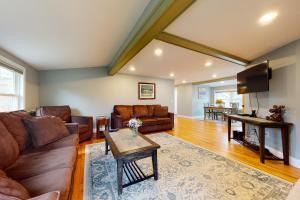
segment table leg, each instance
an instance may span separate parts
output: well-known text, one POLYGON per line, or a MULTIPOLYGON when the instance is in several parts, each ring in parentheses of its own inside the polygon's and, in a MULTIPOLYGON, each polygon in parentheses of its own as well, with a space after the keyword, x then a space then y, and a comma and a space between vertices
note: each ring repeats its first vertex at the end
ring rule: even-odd
POLYGON ((108 143, 105 139, 105 155, 109 154, 108 153, 108 143))
POLYGON ((123 160, 117 160, 117 177, 118 189, 118 193, 119 195, 122 194, 123 184, 122 186, 123 174, 123 160))
POLYGON ((228 125, 228 141, 230 141, 231 137, 231 119, 228 115, 227 119, 228 125))
POLYGON ((288 128, 286 127, 285 127, 281 128, 282 143, 283 153, 284 164, 287 165, 289 165, 289 137, 288 128))
POLYGON ((264 163, 265 157, 265 127, 259 127, 259 137, 260 149, 259 147, 260 151, 260 162, 263 163, 264 163))
POLYGON ((245 131, 245 125, 246 125, 243 121, 242 124, 242 130, 243 134, 247 133, 245 131))
POLYGON ((158 180, 158 174, 157 159, 157 150, 154 150, 152 154, 152 162, 153 168, 154 180, 158 180))

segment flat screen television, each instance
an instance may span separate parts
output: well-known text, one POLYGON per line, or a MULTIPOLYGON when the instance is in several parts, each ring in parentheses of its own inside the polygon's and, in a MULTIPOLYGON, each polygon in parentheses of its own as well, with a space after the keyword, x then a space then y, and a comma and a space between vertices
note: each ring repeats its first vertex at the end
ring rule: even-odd
POLYGON ((269 68, 269 62, 265 62, 256 65, 237 74, 237 90, 238 94, 244 94, 249 93, 262 92, 269 91, 269 79, 271 79, 271 68, 269 68))

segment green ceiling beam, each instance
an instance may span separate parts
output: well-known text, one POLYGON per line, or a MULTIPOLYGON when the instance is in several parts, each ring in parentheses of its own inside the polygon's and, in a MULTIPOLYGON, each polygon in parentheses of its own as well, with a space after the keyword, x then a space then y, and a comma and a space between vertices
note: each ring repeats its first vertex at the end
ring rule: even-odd
POLYGON ((155 38, 161 41, 168 43, 184 48, 194 51, 211 56, 227 61, 240 65, 244 66, 249 65, 250 61, 228 53, 212 48, 202 44, 197 43, 193 41, 165 32, 160 32, 162 33, 157 34, 155 38))
POLYGON ((112 62, 109 67, 109 74, 112 75, 116 74, 119 70, 150 42, 154 39, 157 34, 161 32, 173 21, 183 12, 191 5, 197 0, 152 0, 146 8, 142 16, 133 29, 130 33, 129 36, 115 56, 112 62))

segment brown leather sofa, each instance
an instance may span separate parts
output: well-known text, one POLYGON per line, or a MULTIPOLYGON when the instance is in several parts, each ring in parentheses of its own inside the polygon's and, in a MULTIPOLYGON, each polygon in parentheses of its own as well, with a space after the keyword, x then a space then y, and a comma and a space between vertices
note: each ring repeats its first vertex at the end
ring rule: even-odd
POLYGON ((81 142, 87 140, 91 138, 93 134, 93 117, 87 116, 72 116, 70 107, 67 105, 63 106, 42 106, 37 109, 36 114, 38 116, 53 116, 60 117, 61 119, 67 123, 78 123, 79 125, 79 141, 81 142))
MULTIPOLYGON (((78 131, 78 124, 68 124, 67 127, 70 134, 63 138, 49 144, 36 148, 34 146, 32 142, 32 137, 24 125, 23 119, 32 117, 28 113, 19 111, 20 112, 0 113, 0 172, 10 179, 17 183, 22 185, 29 193, 31 198, 42 195, 40 198, 36 198, 42 200, 46 193, 52 194, 55 190, 60 192, 60 200, 64 200, 71 199, 71 193, 73 181, 73 174, 75 170, 77 155, 77 147, 79 142, 78 131)), ((19 192, 14 190, 15 194, 19 192)), ((0 185, 0 189, 4 186, 0 185)))
POLYGON ((144 124, 139 128, 139 132, 144 133, 154 132, 159 131, 169 130, 173 129, 174 125, 174 114, 168 112, 168 107, 159 105, 132 105, 134 106, 128 105, 115 105, 113 111, 111 115, 111 125, 113 129, 122 128, 128 127, 128 121, 132 118, 136 118, 140 119, 144 124))

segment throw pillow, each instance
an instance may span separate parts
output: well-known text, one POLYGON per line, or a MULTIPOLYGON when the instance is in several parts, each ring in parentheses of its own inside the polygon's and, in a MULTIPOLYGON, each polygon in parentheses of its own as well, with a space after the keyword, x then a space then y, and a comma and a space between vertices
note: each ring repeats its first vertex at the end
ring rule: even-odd
POLYGON ((168 108, 167 106, 163 106, 159 107, 159 106, 155 108, 154 112, 154 116, 157 117, 168 117, 168 108))
POLYGON ((19 147, 15 139, 14 138, 6 128, 2 122, 0 120, 0 169, 4 169, 8 167, 14 163, 17 159, 19 155, 19 147))
MULTIPOLYGON (((24 186, 14 180, 7 177, 0 177, 0 194, 1 194, 7 199, 12 199, 17 198, 22 200, 29 199, 30 197, 28 192, 25 188, 24 186)), ((1 197, 0 199, 2 199, 1 197)))
POLYGON ((60 118, 51 116, 47 116, 43 117, 34 117, 30 119, 23 119, 25 126, 30 134, 32 138, 33 145, 36 147, 40 147, 45 145, 56 141, 65 137, 69 135, 69 132, 65 124, 60 118))

